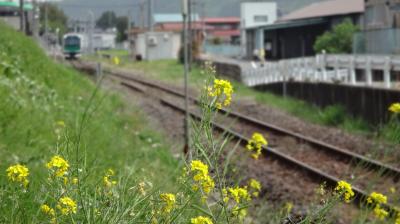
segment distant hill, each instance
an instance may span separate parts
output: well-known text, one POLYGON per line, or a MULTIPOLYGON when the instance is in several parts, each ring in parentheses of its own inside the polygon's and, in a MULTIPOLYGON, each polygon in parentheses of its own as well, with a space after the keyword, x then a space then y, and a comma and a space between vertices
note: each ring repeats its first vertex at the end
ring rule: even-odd
MULTIPOLYGON (((65 0, 58 3, 60 7, 64 10, 69 17, 75 19, 87 19, 89 10, 93 11, 97 17, 103 12, 109 10, 113 10, 119 15, 127 15, 130 10, 135 21, 139 20, 141 14, 139 4, 142 0, 112 0, 114 1, 106 0, 65 0)), ((245 1, 243 0, 203 0, 198 2, 205 2, 205 12, 206 16, 240 16, 240 3, 245 1)), ((180 8, 181 0, 154 0, 155 13, 180 13, 180 8)), ((325 0, 273 0, 277 2, 281 13, 286 14, 292 11, 314 2, 324 1, 325 0)), ((200 7, 195 6, 195 10, 201 15, 202 11, 200 7)), ((271 2, 272 0, 258 0, 261 2, 271 2)), ((145 9, 144 15, 147 15, 147 9, 145 9)))

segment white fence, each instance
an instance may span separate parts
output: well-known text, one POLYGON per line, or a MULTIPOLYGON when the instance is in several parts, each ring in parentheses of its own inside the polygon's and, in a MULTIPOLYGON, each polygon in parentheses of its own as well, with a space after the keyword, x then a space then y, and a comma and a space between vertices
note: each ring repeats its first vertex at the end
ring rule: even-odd
POLYGON ((369 86, 376 85, 390 88, 394 85, 391 79, 391 71, 400 71, 400 56, 357 55, 328 55, 322 54, 314 57, 310 57, 295 59, 282 60, 278 62, 266 62, 262 68, 260 64, 256 66, 245 66, 241 65, 242 69, 241 79, 246 85, 251 86, 276 82, 287 80, 299 81, 322 82, 331 82, 355 85, 365 85, 369 86), (383 75, 383 81, 375 81, 373 75, 374 71, 381 71, 383 75), (356 77, 356 70, 364 71, 364 78, 359 82, 356 77))

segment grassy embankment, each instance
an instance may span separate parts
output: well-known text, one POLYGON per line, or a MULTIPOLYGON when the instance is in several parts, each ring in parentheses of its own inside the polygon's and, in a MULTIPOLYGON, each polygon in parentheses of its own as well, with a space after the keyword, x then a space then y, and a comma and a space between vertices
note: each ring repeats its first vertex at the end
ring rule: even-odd
MULTIPOLYGON (((42 223, 39 206, 47 200, 42 194, 45 190, 42 184, 46 182, 48 175, 45 165, 53 155, 61 155, 68 159, 71 168, 79 162, 83 163, 91 169, 85 171, 85 183, 97 185, 101 181, 107 169, 112 168, 117 172, 115 178, 121 175, 130 175, 135 177, 135 181, 147 181, 166 189, 172 189, 175 181, 175 172, 179 163, 170 155, 168 146, 161 135, 148 128, 146 120, 139 110, 125 104, 118 96, 111 93, 96 90, 96 86, 86 77, 71 69, 51 61, 31 39, 22 35, 6 26, 0 22, 0 155, 0 223, 42 223), (11 213, 9 201, 2 197, 7 197, 7 179, 6 172, 7 167, 17 163, 26 165, 29 169, 29 182, 28 195, 24 195, 23 208, 17 209, 11 213)), ((127 185, 134 184, 128 181, 127 185)))

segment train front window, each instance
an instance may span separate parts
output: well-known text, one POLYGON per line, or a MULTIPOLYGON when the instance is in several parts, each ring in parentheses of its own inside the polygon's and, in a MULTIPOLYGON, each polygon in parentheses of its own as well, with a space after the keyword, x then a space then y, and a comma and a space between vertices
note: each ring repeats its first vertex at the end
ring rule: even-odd
POLYGON ((67 37, 65 40, 65 45, 68 46, 80 46, 80 39, 77 37, 67 37))

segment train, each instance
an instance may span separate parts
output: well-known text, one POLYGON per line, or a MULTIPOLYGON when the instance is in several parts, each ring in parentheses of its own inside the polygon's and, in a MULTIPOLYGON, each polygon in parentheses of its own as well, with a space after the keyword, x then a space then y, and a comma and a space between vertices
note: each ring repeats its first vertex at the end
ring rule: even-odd
POLYGON ((85 35, 74 33, 68 33, 63 36, 63 53, 65 58, 68 59, 75 59, 81 56, 84 51, 85 53, 85 51, 87 47, 87 39, 85 35))

